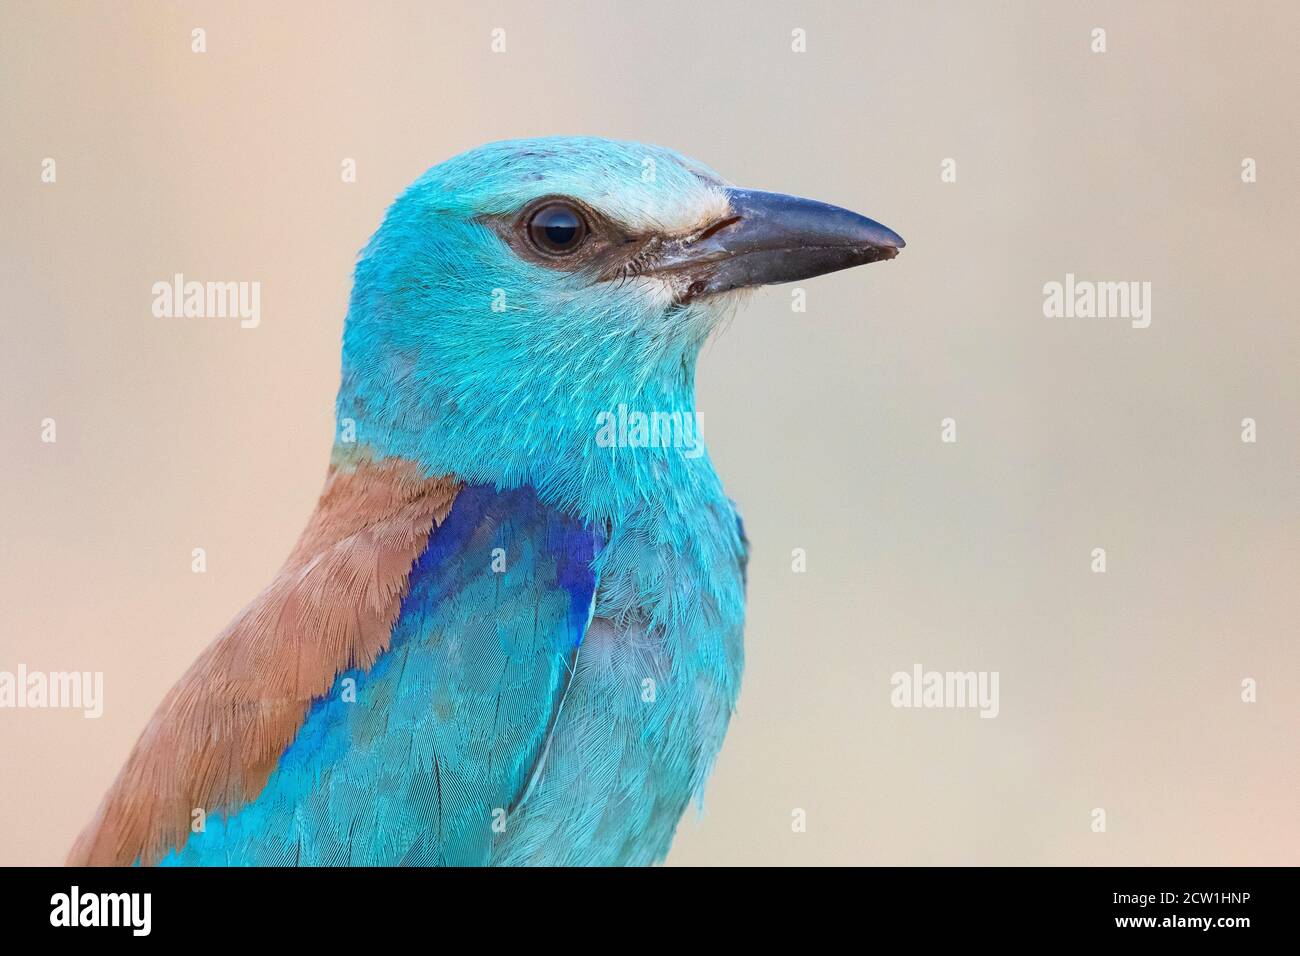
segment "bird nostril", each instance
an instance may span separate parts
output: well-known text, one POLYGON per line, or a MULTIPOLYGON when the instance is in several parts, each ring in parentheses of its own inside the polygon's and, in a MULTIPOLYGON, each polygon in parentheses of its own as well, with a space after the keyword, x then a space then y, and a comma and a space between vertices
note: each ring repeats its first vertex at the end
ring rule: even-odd
POLYGON ((697 242, 705 240, 712 236, 723 229, 741 221, 741 216, 732 216, 712 224, 696 237, 697 242))

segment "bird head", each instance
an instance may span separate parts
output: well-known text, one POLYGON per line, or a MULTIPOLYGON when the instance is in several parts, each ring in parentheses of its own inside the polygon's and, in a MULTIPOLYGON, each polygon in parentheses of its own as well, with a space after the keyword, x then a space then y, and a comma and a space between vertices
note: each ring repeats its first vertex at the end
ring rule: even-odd
POLYGON ((896 256, 905 243, 898 235, 875 221, 831 205, 774 193, 737 189, 705 166, 664 148, 592 138, 550 138, 492 143, 436 165, 398 197, 359 259, 345 330, 338 418, 352 422, 356 445, 370 455, 413 458, 429 473, 454 473, 472 481, 550 485, 564 498, 590 504, 608 468, 621 469, 623 491, 667 469, 690 468, 691 456, 596 446, 599 417, 622 406, 647 413, 694 412, 694 367, 699 349, 746 288, 791 281, 896 256))

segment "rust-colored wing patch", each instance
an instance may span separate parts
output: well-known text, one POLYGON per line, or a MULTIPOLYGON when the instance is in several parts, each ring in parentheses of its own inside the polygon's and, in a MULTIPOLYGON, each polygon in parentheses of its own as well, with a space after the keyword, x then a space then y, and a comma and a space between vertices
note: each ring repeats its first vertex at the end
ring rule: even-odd
POLYGON ((279 575, 211 644, 167 695, 67 860, 70 865, 125 865, 155 862, 187 839, 194 809, 209 813, 233 809, 253 799, 298 731, 314 698, 324 695, 342 670, 370 666, 386 647, 407 588, 410 568, 425 546, 432 528, 444 520, 460 486, 453 478, 423 478, 415 463, 392 459, 377 462, 362 456, 334 462, 313 516, 279 575))

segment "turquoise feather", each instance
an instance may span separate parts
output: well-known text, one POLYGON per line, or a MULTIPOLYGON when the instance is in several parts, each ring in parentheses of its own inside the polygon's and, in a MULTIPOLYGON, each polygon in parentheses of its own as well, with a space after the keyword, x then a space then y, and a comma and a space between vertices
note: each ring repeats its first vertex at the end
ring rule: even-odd
POLYGON ((359 261, 345 329, 338 418, 373 457, 415 461, 426 476, 453 475, 467 484, 415 567, 389 649, 369 671, 347 671, 318 702, 258 797, 223 819, 213 819, 164 862, 186 864, 648 864, 664 858, 682 812, 702 791, 737 699, 742 661, 745 544, 737 517, 707 457, 665 447, 598 447, 597 417, 620 407, 694 416, 694 364, 700 346, 727 314, 729 295, 676 305, 637 281, 592 283, 590 276, 545 268, 515 255, 483 220, 550 194, 573 196, 622 224, 673 229, 718 206, 722 181, 714 173, 665 149, 576 138, 492 144, 435 167, 398 198, 359 261), (504 575, 491 571, 494 546, 508 556, 504 575), (356 702, 343 700, 348 681, 355 683, 356 702))

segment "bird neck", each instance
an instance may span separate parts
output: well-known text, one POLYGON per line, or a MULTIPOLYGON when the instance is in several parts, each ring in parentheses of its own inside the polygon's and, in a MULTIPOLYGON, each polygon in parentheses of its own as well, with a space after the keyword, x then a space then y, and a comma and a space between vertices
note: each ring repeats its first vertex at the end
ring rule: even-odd
POLYGON ((488 484, 503 488, 531 485, 544 501, 589 521, 615 521, 646 508, 647 501, 672 500, 679 506, 722 498, 721 487, 705 449, 694 394, 694 363, 679 360, 637 378, 589 376, 579 387, 561 388, 545 381, 511 394, 490 386, 451 393, 432 386, 418 399, 408 388, 369 389, 365 378, 345 368, 337 404, 336 465, 362 457, 378 461, 394 458, 414 463, 424 476, 450 476, 469 484, 488 484))

